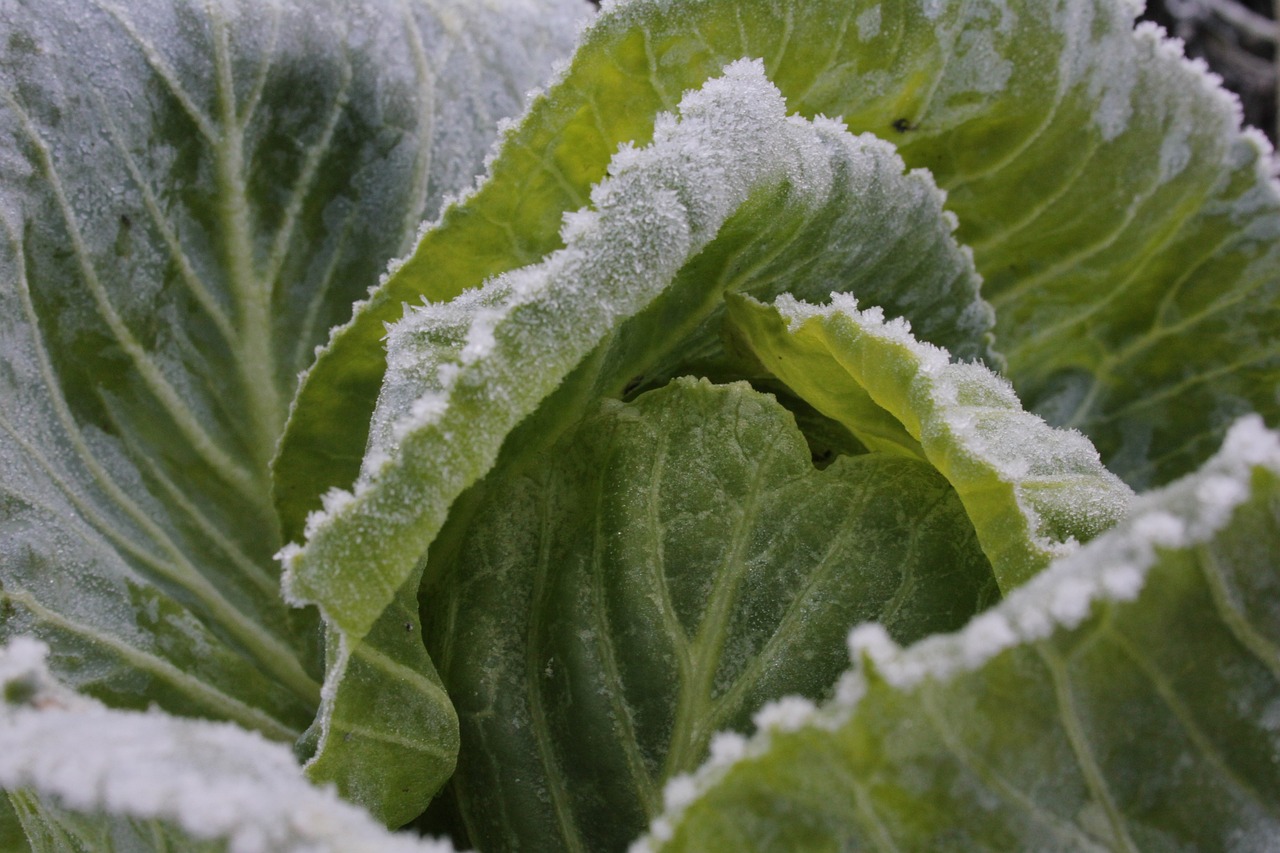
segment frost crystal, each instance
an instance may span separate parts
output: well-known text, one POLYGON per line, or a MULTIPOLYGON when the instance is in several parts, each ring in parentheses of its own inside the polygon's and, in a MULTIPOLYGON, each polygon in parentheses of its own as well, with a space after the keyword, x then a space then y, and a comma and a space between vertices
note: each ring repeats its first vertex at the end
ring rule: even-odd
POLYGON ((123 818, 165 821, 202 840, 224 840, 233 853, 451 853, 452 845, 388 833, 363 811, 339 799, 333 790, 316 788, 305 780, 288 748, 229 724, 174 718, 158 711, 132 712, 110 710, 57 684, 44 668, 45 646, 35 641, 19 637, 0 650, 0 688, 7 700, 0 707, 0 788, 29 791, 79 813, 103 812, 123 818))

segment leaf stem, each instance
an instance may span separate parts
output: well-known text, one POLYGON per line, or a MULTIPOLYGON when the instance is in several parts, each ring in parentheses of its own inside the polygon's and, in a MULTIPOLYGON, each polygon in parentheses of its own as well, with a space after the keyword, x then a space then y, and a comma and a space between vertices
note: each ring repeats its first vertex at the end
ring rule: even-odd
POLYGON ((236 107, 235 84, 230 61, 230 46, 224 18, 211 5, 207 10, 214 29, 216 92, 220 132, 214 147, 219 219, 222 227, 222 249, 229 287, 235 302, 237 326, 240 332, 236 357, 244 388, 253 471, 260 481, 263 494, 267 494, 270 461, 284 422, 284 408, 275 374, 276 358, 272 336, 271 285, 256 273, 254 259, 254 245, 250 231, 252 217, 245 191, 244 129, 236 107))

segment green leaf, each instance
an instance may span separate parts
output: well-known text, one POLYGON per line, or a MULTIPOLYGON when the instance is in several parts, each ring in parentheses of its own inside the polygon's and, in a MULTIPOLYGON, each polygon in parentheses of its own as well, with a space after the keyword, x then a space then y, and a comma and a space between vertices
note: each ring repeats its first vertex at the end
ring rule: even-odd
POLYGON ((32 849, 14 806, 10 795, 0 792, 0 849, 17 853, 29 853, 32 849))
POLYGON ((358 639, 331 629, 328 635, 327 681, 336 688, 325 692, 317 719, 302 741, 314 749, 305 766, 306 776, 318 784, 332 781, 346 800, 363 805, 387 826, 399 827, 421 814, 454 770, 459 747, 458 718, 434 665, 423 645, 418 607, 418 577, 414 575, 366 636, 358 639))
POLYGON ((475 511, 455 548, 433 553, 422 595, 429 643, 463 720, 463 749, 452 785, 469 840, 484 849, 542 846, 569 849, 621 849, 661 807, 662 782, 699 764, 717 730, 748 730, 752 711, 765 702, 794 692, 821 699, 848 662, 844 639, 850 625, 879 619, 903 642, 959 627, 995 593, 994 580, 959 501, 944 479, 924 463, 881 454, 844 457, 818 472, 790 413, 744 383, 718 387, 704 380, 680 379, 625 404, 609 400, 553 448, 520 466, 503 465, 483 482, 475 511))
POLYGON ((855 298, 837 294, 826 307, 811 306, 784 294, 772 307, 740 295, 730 300, 729 313, 742 340, 771 372, 816 409, 846 426, 865 445, 928 461, 948 479, 962 500, 1003 591, 1007 593, 1059 557, 1114 525, 1127 511, 1133 491, 1102 466, 1092 445, 1080 433, 1053 428, 1023 409, 1007 382, 980 364, 951 364, 945 351, 915 339, 906 320, 886 321, 879 307, 859 312, 855 298))
POLYGON ((1232 429, 1222 450, 1201 471, 1140 499, 1126 521, 1050 569, 957 632, 900 649, 876 627, 855 630, 849 640, 856 667, 838 685, 837 697, 823 706, 778 705, 761 712, 753 739, 726 743, 719 757, 667 789, 668 810, 637 849, 1028 849, 1091 850, 1194 849, 1265 850, 1280 833, 1277 709, 1280 705, 1280 578, 1280 442, 1255 416, 1232 429))
MULTIPOLYGON (((384 0, 243 3, 86 0, 22 0, 0 8, 0 521, 0 640, 31 633, 51 645, 54 669, 72 685, 117 707, 159 706, 173 713, 227 720, 291 742, 311 723, 320 702, 321 637, 315 612, 292 610, 281 600, 276 552, 283 544, 272 503, 269 465, 297 377, 326 331, 377 279, 388 258, 411 247, 420 222, 477 172, 494 130, 569 43, 579 4, 512 0, 500 17, 469 3, 384 0)), ((416 669, 419 684, 434 676, 416 633, 399 632, 397 647, 378 651, 416 669)), ((367 730, 396 726, 402 679, 361 720, 367 730)), ((434 781, 406 756, 402 773, 433 789, 434 781)), ((441 750, 452 748, 446 726, 434 735, 441 750)), ((284 495, 297 484, 276 480, 284 495)))
POLYGON ((1235 102, 1147 24, 1133 32, 1134 4, 1102 0, 1037 0, 1015 4, 808 0, 745 0, 732 5, 712 0, 633 0, 609 5, 583 35, 570 67, 506 134, 484 184, 445 211, 412 254, 332 338, 305 379, 276 464, 281 476, 305 478, 314 488, 283 511, 291 535, 329 487, 349 488, 358 475, 358 460, 335 449, 363 447, 384 367, 382 328, 418 299, 444 300, 561 248, 561 216, 584 205, 620 144, 647 144, 657 116, 737 57, 759 57, 794 112, 839 117, 854 132, 869 131, 897 143, 908 166, 928 168, 944 190, 999 312, 998 335, 1009 356, 1009 373, 1021 397, 1055 424, 1079 427, 1093 438, 1109 463, 1134 485, 1166 481, 1193 468, 1215 447, 1231 418, 1251 409, 1280 421, 1280 404, 1272 392, 1279 377, 1280 195, 1268 175, 1267 143, 1255 132, 1241 134, 1235 102))
POLYGON ((23 842, 29 846, 17 848, 35 853, 62 853, 69 850, 83 850, 107 853, 119 851, 151 850, 160 851, 181 850, 185 853, 224 853, 228 848, 224 842, 197 839, 166 821, 80 813, 64 807, 54 797, 42 798, 28 791, 19 791, 9 794, 17 810, 23 842))
POLYGON ((0 650, 0 753, 0 787, 7 791, 34 851, 92 850, 96 853, 143 850, 232 851, 239 853, 302 853, 308 851, 403 853, 451 853, 453 846, 388 832, 363 811, 306 782, 288 748, 230 724, 176 718, 154 709, 144 712, 113 710, 73 692, 54 680, 45 666, 46 646, 22 637, 0 650))
POLYGON ((392 365, 373 423, 369 451, 352 493, 332 490, 308 520, 305 546, 285 549, 286 588, 298 601, 319 603, 328 617, 354 638, 363 635, 410 577, 461 493, 491 469, 504 442, 533 451, 547 447, 601 397, 621 395, 637 376, 659 383, 691 362, 715 363, 724 371, 747 369, 719 344, 726 290, 771 295, 790 289, 819 298, 836 282, 933 320, 938 337, 971 354, 986 354, 989 316, 966 255, 955 245, 936 190, 921 173, 906 174, 890 147, 873 139, 850 137, 832 122, 786 118, 784 103, 755 63, 738 63, 683 101, 680 118, 665 119, 652 148, 620 152, 610 177, 593 191, 594 208, 577 212, 565 222, 566 249, 447 302, 417 307, 388 333, 392 365), (882 249, 909 234, 920 252, 907 260, 882 249))

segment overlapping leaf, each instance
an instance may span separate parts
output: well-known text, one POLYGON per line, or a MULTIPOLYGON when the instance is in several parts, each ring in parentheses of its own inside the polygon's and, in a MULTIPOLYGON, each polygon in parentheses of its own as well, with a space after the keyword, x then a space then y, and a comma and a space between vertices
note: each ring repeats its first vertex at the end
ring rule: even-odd
MULTIPOLYGON (((562 435, 600 399, 659 382, 690 361, 703 371, 763 374, 775 357, 747 333, 754 358, 722 336, 725 293, 822 293, 834 280, 874 301, 910 312, 959 348, 986 355, 984 308, 966 255, 955 246, 936 191, 918 174, 901 175, 900 161, 875 140, 855 139, 827 123, 786 118, 781 99, 754 63, 737 63, 682 102, 680 118, 662 122, 652 147, 619 154, 611 175, 593 194, 596 210, 578 213, 566 224, 566 247, 543 263, 514 272, 446 303, 418 307, 388 335, 390 370, 373 423, 371 448, 354 492, 326 494, 326 511, 311 516, 306 548, 287 551, 290 591, 320 601, 351 643, 388 618, 381 609, 396 589, 415 589, 424 550, 435 543, 423 599, 428 613, 448 613, 448 630, 431 641, 434 648, 455 648, 461 631, 479 664, 465 653, 449 659, 445 682, 471 728, 468 761, 454 789, 477 834, 497 843, 552 833, 569 844, 595 844, 580 834, 602 822, 592 809, 601 802, 616 814, 644 809, 644 791, 664 776, 662 751, 650 745, 649 768, 627 759, 610 772, 547 755, 590 724, 576 719, 551 733, 537 713, 524 705, 527 660, 540 640, 518 626, 569 606, 563 595, 515 594, 538 571, 514 555, 540 553, 548 538, 526 542, 519 525, 548 519, 535 498, 519 499, 521 475, 543 452, 561 456, 577 445, 562 435), (510 565, 474 569, 466 554, 473 535, 485 543, 480 550, 513 548, 510 565), (584 795, 559 775, 597 774, 618 784, 587 783, 584 795), (469 599, 481 576, 489 578, 496 595, 469 599), (442 572, 467 594, 436 585, 442 572), (499 462, 479 493, 463 495, 499 462), (508 773, 506 761, 543 768, 508 773), (496 517, 518 528, 491 532, 496 517), (911 241, 911 251, 893 252, 895 240, 911 241)), ((901 399, 923 396, 930 405, 903 408, 897 396, 873 402, 908 423, 917 461, 952 477, 1007 588, 1027 579, 1053 555, 1114 522, 1126 505, 1130 490, 1103 470, 1085 438, 1055 431, 1018 408, 1008 389, 982 366, 949 365, 945 351, 921 346, 903 332, 880 353, 849 356, 879 365, 881 375, 811 377, 836 397, 867 383, 878 397, 900 385, 901 399), (957 419, 998 411, 999 430, 977 430, 986 446, 953 435, 957 419), (912 374, 937 373, 938 383, 913 396, 912 374), (1069 512, 1051 489, 1066 478, 1074 501, 1069 512), (1047 439, 1062 450, 1047 465, 1040 465, 1047 439), (1009 467, 1026 469, 1008 484, 1009 467)), ((840 421, 809 385, 773 369, 798 397, 840 421)), ((610 735, 635 736, 604 728, 593 750, 604 762, 610 735)), ((876 443, 856 422, 843 424, 869 447, 876 443)), ((863 507, 849 513, 843 525, 854 530, 863 507)), ((974 529, 961 526, 951 537, 964 542, 974 529)))
POLYGON ((793 418, 774 399, 740 383, 722 385, 682 378, 626 404, 609 401, 546 453, 517 467, 502 466, 485 480, 476 508, 454 548, 435 552, 423 592, 428 641, 463 720, 463 751, 451 787, 471 842, 489 850, 534 846, 597 850, 622 849, 660 808, 662 782, 701 763, 715 731, 748 730, 754 709, 791 692, 822 699, 847 662, 844 640, 849 625, 880 619, 903 642, 956 628, 997 595, 994 580, 961 503, 945 480, 925 462, 883 454, 844 457, 817 471, 793 418))
POLYGON ((829 306, 811 306, 784 294, 773 307, 741 296, 731 299, 730 312, 737 334, 773 374, 818 410, 843 424, 868 447, 928 461, 948 479, 962 499, 1004 593, 1033 577, 1051 561, 1113 526, 1126 513, 1133 492, 1102 465, 1093 446, 1078 432, 1051 428, 1041 419, 1024 411, 1008 383, 980 364, 951 364, 947 352, 915 339, 906 320, 885 321, 881 308, 859 311, 855 298, 837 293, 829 306))
MULTIPOLYGON (((53 668, 73 686, 118 707, 160 706, 175 713, 230 720, 279 740, 294 740, 311 721, 320 698, 320 636, 314 612, 290 610, 281 599, 275 554, 282 542, 272 503, 269 464, 297 378, 325 333, 377 279, 388 258, 410 247, 420 221, 477 171, 497 121, 515 109, 571 38, 578 3, 512 2, 501 17, 467 2, 115 2, 111 0, 25 0, 0 7, 0 491, 0 639, 30 632, 51 645, 53 668)), ((381 652, 409 660, 418 635, 399 632, 404 648, 381 652)), ((367 729, 378 730, 383 705, 364 716, 367 729)), ((418 700, 441 707, 438 688, 418 700)))
POLYGON ((669 810, 638 849, 1026 849, 1093 850, 1200 849, 1267 850, 1280 831, 1277 713, 1280 701, 1280 568, 1280 441, 1253 417, 1231 430, 1224 448, 1201 471, 1141 500, 1125 522, 1051 568, 955 634, 937 636, 902 650, 876 628, 856 629, 849 641, 857 667, 839 685, 837 698, 819 708, 795 702, 766 709, 757 719, 763 729, 749 741, 734 737, 720 744, 719 759, 667 789, 669 810))
POLYGON ((565 225, 567 247, 538 264, 509 274, 450 302, 415 308, 388 336, 393 365, 373 427, 373 441, 355 491, 327 493, 325 510, 309 517, 306 545, 286 550, 286 586, 300 600, 318 602, 345 632, 362 637, 413 572, 461 493, 490 469, 505 441, 517 448, 546 448, 596 400, 651 377, 658 381, 691 360, 718 365, 720 370, 749 369, 718 345, 724 292, 742 290, 766 297, 788 289, 819 298, 834 282, 901 310, 936 315, 935 333, 958 350, 985 355, 989 319, 967 256, 949 236, 953 223, 940 210, 941 197, 922 173, 904 174, 891 148, 873 139, 851 137, 834 124, 786 117, 783 101, 755 63, 742 62, 685 98, 679 119, 665 120, 653 147, 620 153, 612 176, 593 191, 594 210, 579 211, 565 225), (886 244, 910 234, 911 255, 886 251, 886 244))

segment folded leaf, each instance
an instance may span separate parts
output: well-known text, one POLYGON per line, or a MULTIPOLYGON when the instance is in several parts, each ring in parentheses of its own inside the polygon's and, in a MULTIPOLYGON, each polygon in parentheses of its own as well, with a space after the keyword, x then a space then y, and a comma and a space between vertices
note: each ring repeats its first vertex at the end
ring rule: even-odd
POLYGON ((744 383, 723 386, 683 378, 626 404, 609 401, 551 450, 514 471, 507 465, 484 481, 480 503, 460 539, 423 590, 429 641, 463 721, 463 748, 452 788, 470 841, 487 850, 531 847, 602 850, 622 848, 660 808, 663 780, 698 766, 718 729, 748 730, 752 711, 766 701, 796 692, 822 699, 847 662, 844 638, 850 625, 879 619, 903 642, 959 627, 995 594, 994 579, 958 499, 944 479, 923 462, 878 454, 844 457, 818 472, 788 411, 744 383))
POLYGON ((861 0, 632 1, 609 4, 584 34, 570 66, 506 134, 485 180, 473 194, 449 206, 402 265, 333 336, 304 381, 276 465, 282 476, 306 478, 315 488, 284 511, 291 534, 329 487, 350 488, 360 464, 335 448, 362 448, 384 368, 382 330, 417 299, 444 300, 561 249, 561 216, 582 206, 620 144, 647 144, 657 117, 735 58, 760 58, 793 112, 838 117, 853 132, 868 131, 897 143, 908 166, 928 168, 944 190, 1000 313, 998 331, 1019 396, 1053 423, 1079 428, 1092 437, 1108 463, 1133 484, 1159 483, 1192 469, 1210 453, 1233 417, 1252 409, 1279 420, 1280 302, 1280 193, 1268 176, 1267 143, 1255 132, 1240 133, 1236 103, 1149 24, 1133 29, 1137 5, 1109 0, 1036 0, 1015 4, 861 0))
POLYGON ((749 740, 726 738, 702 770, 667 786, 667 811, 635 849, 1057 849, 1062 850, 1269 849, 1280 831, 1277 708, 1280 702, 1280 571, 1280 439, 1253 417, 1233 427, 1222 450, 1201 471, 1140 499, 1126 521, 1052 567, 955 634, 933 637, 902 650, 875 627, 858 628, 849 638, 856 668, 841 680, 835 699, 819 708, 798 700, 769 706, 756 717, 761 730, 749 740))
POLYGON ((955 245, 935 187, 921 173, 904 174, 891 148, 873 139, 850 137, 831 122, 787 118, 779 93, 764 79, 759 63, 742 62, 685 98, 679 118, 664 119, 652 148, 620 152, 610 177, 592 192, 594 208, 576 213, 565 222, 566 249, 448 302, 416 307, 389 334, 392 369, 373 421, 371 446, 352 494, 335 490, 325 495, 325 509, 309 516, 306 545, 285 549, 286 589, 301 602, 316 601, 336 624, 354 637, 362 636, 417 568, 460 494, 490 469, 505 441, 531 452, 548 446, 602 396, 619 396, 637 376, 661 380, 692 360, 739 367, 718 345, 725 292, 740 290, 767 297, 784 290, 825 294, 831 280, 905 310, 940 317, 935 329, 941 338, 972 355, 988 355, 989 317, 966 254, 955 245), (885 243, 910 234, 916 243, 911 257, 881 254, 885 243), (804 261, 822 257, 817 271, 804 261))
POLYGON ((230 724, 178 719, 156 710, 145 712, 114 711, 72 692, 53 680, 44 665, 45 646, 23 637, 0 649, 0 787, 8 792, 35 851, 93 850, 97 853, 140 850, 231 850, 237 853, 361 853, 450 853, 452 845, 389 833, 363 811, 306 782, 288 749, 230 724))
POLYGON ((1036 574, 1051 561, 1112 526, 1126 513, 1133 491, 1103 467, 1093 446, 1080 433, 1053 428, 1023 409, 1007 382, 980 364, 951 364, 946 352, 914 338, 905 319, 886 321, 880 308, 859 312, 855 298, 835 293, 829 306, 811 306, 783 294, 772 307, 742 296, 731 298, 729 312, 739 336, 773 374, 818 410, 842 423, 867 446, 927 460, 949 480, 963 502, 1002 589, 1006 593, 1036 574))
POLYGON ((304 771, 316 784, 333 782, 346 800, 363 805, 387 826, 399 827, 421 814, 454 770, 459 747, 458 718, 434 665, 423 645, 418 607, 418 578, 414 575, 366 636, 360 639, 331 629, 328 634, 326 689, 315 721, 301 743, 309 753, 304 771))

